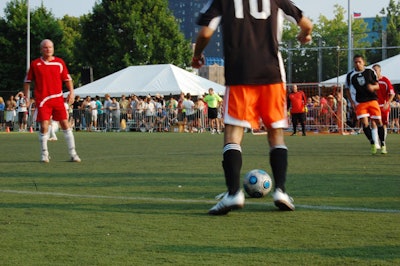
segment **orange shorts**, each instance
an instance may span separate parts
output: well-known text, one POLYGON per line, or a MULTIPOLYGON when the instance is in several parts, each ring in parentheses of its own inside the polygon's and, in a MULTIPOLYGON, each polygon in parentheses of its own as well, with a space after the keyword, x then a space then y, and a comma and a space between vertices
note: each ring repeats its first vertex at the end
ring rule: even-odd
POLYGON ((279 84, 257 85, 241 85, 227 86, 224 98, 224 123, 226 124, 257 129, 260 127, 260 120, 268 128, 284 128, 288 127, 288 123, 286 111, 286 87, 284 83, 277 83, 279 84))
POLYGON ((50 99, 43 103, 44 104, 39 104, 37 108, 37 115, 36 120, 37 122, 41 122, 46 120, 50 120, 51 117, 54 121, 60 121, 65 120, 68 118, 68 114, 65 106, 63 97, 60 97, 56 98, 50 99))
POLYGON ((381 111, 379 105, 377 101, 369 101, 367 102, 359 103, 356 107, 356 111, 357 119, 359 119, 365 117, 369 117, 373 119, 381 119, 381 111))

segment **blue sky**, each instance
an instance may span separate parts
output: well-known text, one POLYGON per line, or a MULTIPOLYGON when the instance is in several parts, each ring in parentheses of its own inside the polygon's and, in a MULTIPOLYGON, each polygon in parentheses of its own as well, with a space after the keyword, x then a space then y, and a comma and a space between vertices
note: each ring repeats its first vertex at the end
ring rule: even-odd
MULTIPOLYGON (((33 8, 38 6, 42 3, 49 9, 51 10, 56 17, 61 17, 66 14, 73 16, 79 16, 90 12, 96 0, 30 0, 30 6, 33 8)), ((321 13, 329 18, 333 18, 333 9, 335 4, 338 4, 347 9, 349 0, 293 0, 293 2, 299 6, 305 13, 309 17, 316 21, 321 13)), ((380 10, 387 7, 390 0, 351 0, 351 13, 356 12, 361 12, 362 17, 375 17, 375 15, 379 14, 380 10)), ((4 15, 3 11, 8 0, 0 0, 0 16, 4 15)), ((208 0, 204 0, 205 4, 208 0)))

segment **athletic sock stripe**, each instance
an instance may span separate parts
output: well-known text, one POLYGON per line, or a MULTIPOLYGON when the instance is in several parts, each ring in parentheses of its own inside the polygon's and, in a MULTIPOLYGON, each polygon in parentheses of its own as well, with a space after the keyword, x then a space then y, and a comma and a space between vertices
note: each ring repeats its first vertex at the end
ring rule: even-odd
POLYGON ((223 152, 224 153, 229 150, 238 150, 236 151, 242 152, 241 146, 239 144, 229 143, 230 144, 226 144, 224 147, 223 152))

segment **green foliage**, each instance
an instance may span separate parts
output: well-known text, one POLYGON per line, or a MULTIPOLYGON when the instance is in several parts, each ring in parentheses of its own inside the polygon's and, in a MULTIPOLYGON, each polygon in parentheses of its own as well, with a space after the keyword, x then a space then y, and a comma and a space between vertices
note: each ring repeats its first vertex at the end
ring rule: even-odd
POLYGON ((178 24, 170 11, 166 0, 162 0, 148 1, 144 0, 138 1, 106 1, 104 0, 93 7, 93 13, 83 18, 82 22, 81 59, 88 65, 93 65, 95 76, 99 78, 131 65, 152 64, 170 63, 180 66, 187 66, 191 54, 189 42, 184 39, 183 33, 179 32, 178 24))
MULTIPOLYGON (((214 196, 226 190, 220 165, 223 135, 163 133, 93 133, 75 132, 77 148, 83 163, 69 163, 65 142, 61 132, 57 142, 48 143, 52 161, 48 164, 39 163, 39 145, 36 134, 22 133, 1 133, 3 158, 0 163, 0 230, 2 234, 0 253, 1 265, 311 265, 400 265, 400 238, 398 226, 400 211, 398 164, 400 145, 400 135, 392 134, 388 136, 389 155, 369 155, 369 144, 364 135, 349 136, 310 134, 306 137, 288 137, 286 141, 289 149, 288 191, 294 198, 297 209, 293 212, 277 212, 270 196, 259 199, 247 199, 245 208, 222 217, 210 217, 205 213, 215 203, 214 196)), ((265 136, 246 134, 243 143, 243 173, 254 168, 262 168, 271 173, 268 163, 268 149, 265 136)))
MULTIPOLYGON (((5 18, 1 20, 1 25, 4 29, 1 39, 0 62, 5 73, 0 82, 0 91, 9 91, 14 93, 22 89, 23 80, 26 74, 27 48, 27 8, 26 1, 18 0, 13 0, 8 3, 5 12, 5 18)), ((30 13, 30 56, 31 60, 40 56, 39 44, 44 39, 52 39, 55 44, 55 52, 57 56, 64 57, 64 54, 58 52, 63 50, 64 43, 62 42, 63 32, 59 23, 53 15, 43 5, 30 13)))
MULTIPOLYGON (((322 69, 322 74, 321 81, 334 77, 339 73, 341 74, 347 72, 348 27, 348 23, 345 9, 339 5, 335 5, 334 14, 334 19, 329 19, 323 15, 319 16, 318 23, 315 23, 313 33, 313 42, 308 45, 301 46, 295 39, 298 32, 298 26, 291 24, 284 33, 283 39, 286 44, 285 48, 288 49, 287 43, 292 43, 292 67, 293 71, 292 78, 292 82, 313 82, 318 81, 318 67, 322 69)), ((366 48, 370 47, 370 43, 362 40, 367 36, 366 31, 368 25, 358 18, 352 21, 353 41, 353 46, 356 50, 354 52, 365 54, 365 50, 357 50, 357 48, 366 48)), ((283 54, 288 58, 287 52, 283 54)))

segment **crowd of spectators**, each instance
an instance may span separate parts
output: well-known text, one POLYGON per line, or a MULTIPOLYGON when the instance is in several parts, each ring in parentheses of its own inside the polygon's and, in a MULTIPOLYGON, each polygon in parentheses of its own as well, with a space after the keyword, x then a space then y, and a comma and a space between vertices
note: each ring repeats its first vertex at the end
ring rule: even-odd
MULTIPOLYGON (((224 126, 222 117, 223 113, 222 101, 217 105, 218 117, 213 124, 208 117, 207 102, 203 100, 208 94, 197 96, 182 93, 178 95, 170 95, 166 97, 160 94, 143 96, 133 95, 121 95, 121 97, 111 97, 107 94, 102 97, 98 96, 94 97, 87 96, 83 98, 76 96, 73 104, 68 106, 69 120, 74 131, 103 132, 135 131, 142 132, 206 132, 217 133, 223 131, 224 126)), ((307 96, 306 131, 325 132, 337 132, 341 130, 339 126, 343 120, 345 131, 352 133, 360 127, 349 102, 337 90, 331 94, 307 96)), ((28 103, 22 92, 18 92, 16 95, 12 95, 5 100, 0 96, 0 131, 18 131, 22 132, 38 130, 38 126, 35 122, 34 115, 36 107, 33 99, 28 103)), ((389 132, 394 133, 400 133, 399 117, 400 111, 400 95, 397 94, 391 105, 389 132)))

